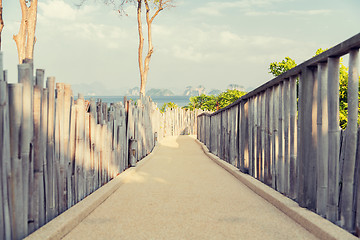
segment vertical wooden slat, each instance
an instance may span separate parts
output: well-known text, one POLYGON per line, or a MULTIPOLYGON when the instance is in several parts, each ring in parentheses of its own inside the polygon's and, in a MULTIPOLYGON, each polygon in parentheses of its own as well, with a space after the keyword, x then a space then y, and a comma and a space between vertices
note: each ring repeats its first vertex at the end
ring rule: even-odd
POLYGON ((343 224, 344 228, 349 231, 353 231, 354 229, 355 212, 354 205, 354 184, 356 155, 357 139, 357 134, 358 126, 357 124, 358 118, 359 96, 358 98, 359 80, 359 49, 354 49, 350 51, 349 58, 349 66, 348 89, 348 120, 346 132, 346 145, 344 165, 343 169, 342 194, 341 198, 342 198, 341 212, 340 219, 343 224))
POLYGON ((273 143, 274 141, 273 148, 273 157, 272 170, 273 170, 272 174, 273 178, 273 182, 272 187, 277 190, 279 190, 279 119, 279 107, 280 103, 279 99, 280 93, 280 89, 279 85, 278 85, 274 87, 273 110, 273 143))
POLYGON ((56 83, 56 103, 55 124, 56 122, 55 129, 55 154, 57 178, 57 192, 58 197, 57 198, 58 202, 57 204, 58 212, 61 213, 66 210, 67 203, 66 198, 66 180, 65 157, 66 159, 65 152, 65 131, 64 126, 65 114, 64 109, 65 111, 65 102, 64 100, 65 96, 64 83, 56 83))
POLYGON ((23 84, 8 84, 9 104, 9 121, 11 122, 10 127, 10 156, 11 166, 10 191, 10 205, 11 213, 11 234, 13 239, 21 239, 26 235, 25 228, 24 213, 23 209, 24 205, 23 199, 24 193, 22 167, 22 161, 20 149, 20 138, 22 119, 23 109, 23 93, 22 95, 23 88, 23 84))
POLYGON ((264 147, 264 181, 266 184, 271 186, 271 139, 272 121, 269 119, 271 118, 270 113, 270 109, 272 109, 271 100, 271 90, 270 88, 266 90, 265 95, 265 100, 264 105, 265 103, 265 129, 264 138, 265 136, 264 142, 265 146, 264 147))
POLYGON ((316 98, 317 89, 316 78, 316 71, 307 67, 301 74, 300 83, 300 92, 299 101, 301 101, 299 108, 300 141, 299 154, 299 178, 299 189, 298 193, 300 206, 315 210, 316 206, 316 165, 314 159, 316 159, 316 146, 317 142, 316 135, 316 98))
POLYGON ((254 121, 254 98, 250 98, 248 101, 248 114, 249 118, 248 125, 248 133, 249 139, 248 137, 249 159, 249 174, 252 176, 254 176, 254 170, 253 165, 254 167, 253 160, 254 156, 253 139, 254 125, 253 121, 254 121))
POLYGON ((339 178, 339 162, 340 140, 339 115, 339 58, 337 57, 335 58, 329 58, 328 61, 328 170, 329 168, 328 177, 328 198, 327 213, 327 217, 330 221, 334 222, 338 221, 339 178))
POLYGON ((54 124, 55 108, 54 110, 55 104, 55 77, 48 77, 46 86, 48 90, 48 121, 47 130, 48 128, 47 135, 47 153, 46 151, 47 159, 47 172, 48 178, 47 183, 48 181, 47 191, 48 195, 46 197, 46 221, 48 222, 55 217, 55 203, 54 172, 54 124))
MULTIPOLYGON (((10 214, 11 208, 10 197, 11 191, 10 187, 11 181, 11 172, 10 149, 10 126, 11 124, 9 118, 9 103, 7 82, 0 78, 0 205, 0 238, 7 239, 11 239, 11 222, 10 214)), ((2 54, 0 51, 0 71, 2 68, 2 54)))
POLYGON ((261 95, 261 99, 260 104, 261 108, 260 119, 261 133, 260 137, 261 141, 260 146, 260 163, 261 175, 260 177, 261 181, 265 182, 266 184, 265 177, 265 144, 266 120, 266 108, 265 104, 266 100, 266 93, 264 90, 261 95))
POLYGON ((318 148, 317 155, 317 199, 316 210, 318 214, 324 217, 326 216, 327 201, 328 189, 328 124, 327 89, 327 63, 318 63, 318 93, 317 122, 318 139, 317 148, 318 148))
POLYGON ((84 154, 85 128, 84 130, 85 124, 85 115, 84 100, 83 95, 79 94, 76 104, 77 105, 76 110, 77 111, 76 118, 76 145, 75 150, 76 148, 75 159, 75 182, 76 196, 76 200, 75 202, 82 200, 84 193, 83 194, 84 188, 84 172, 83 168, 84 164, 84 154))
POLYGON ((33 107, 33 80, 32 69, 30 64, 19 64, 18 67, 18 82, 23 84, 23 105, 22 112, 23 110, 22 118, 20 140, 21 144, 20 147, 22 163, 23 185, 23 209, 24 219, 23 217, 24 225, 24 233, 23 238, 28 232, 28 225, 29 203, 29 186, 32 182, 32 166, 33 162, 32 155, 33 121, 32 111, 33 107))
POLYGON ((245 142, 248 140, 246 139, 245 138, 245 132, 246 130, 244 126, 245 126, 246 121, 245 119, 244 102, 240 102, 240 103, 238 106, 239 111, 238 115, 239 117, 239 123, 238 125, 240 130, 239 133, 239 145, 238 143, 239 148, 239 152, 240 170, 243 172, 245 172, 245 158, 244 154, 245 142))
POLYGON ((75 106, 72 100, 72 103, 70 111, 70 125, 69 146, 69 155, 70 159, 69 159, 67 187, 68 195, 68 208, 69 208, 75 204, 75 197, 76 199, 75 190, 75 166, 76 144, 76 122, 77 122, 76 118, 77 106, 75 106))
POLYGON ((253 111, 254 115, 253 120, 253 175, 251 175, 255 178, 258 178, 258 162, 257 164, 258 156, 258 115, 258 97, 256 94, 253 99, 254 102, 253 107, 253 111))
POLYGON ((286 195, 289 195, 289 188, 290 168, 290 149, 289 144, 290 146, 289 138, 290 118, 290 96, 289 91, 290 91, 289 87, 290 83, 289 84, 289 79, 285 79, 284 84, 283 94, 284 110, 283 109, 284 115, 284 167, 284 191, 286 195))
POLYGON ((40 139, 41 149, 43 149, 42 157, 41 162, 43 165, 43 181, 44 183, 43 187, 44 201, 43 206, 40 206, 43 213, 40 214, 40 218, 39 222, 40 226, 44 225, 46 222, 46 211, 47 207, 46 202, 46 197, 49 195, 48 190, 48 181, 47 154, 47 140, 48 132, 47 134, 48 128, 48 89, 43 87, 42 91, 41 116, 41 132, 40 139))
POLYGON ((279 115, 278 122, 278 162, 277 166, 278 178, 278 185, 277 183, 278 190, 282 193, 284 193, 284 116, 284 85, 282 81, 279 85, 279 112, 278 117, 279 115))
POLYGON ((290 130, 289 135, 290 139, 290 156, 289 173, 290 177, 289 182, 289 197, 293 199, 296 199, 297 179, 296 175, 297 175, 296 167, 297 163, 297 93, 297 86, 296 82, 297 80, 297 76, 292 76, 290 79, 290 85, 289 89, 290 93, 290 130))
POLYGON ((45 216, 41 216, 44 214, 43 208, 42 208, 45 203, 45 198, 43 194, 44 185, 43 178, 43 154, 45 149, 42 149, 41 138, 41 106, 42 88, 39 86, 34 86, 34 98, 33 96, 34 103, 33 122, 34 120, 34 138, 33 142, 34 150, 34 175, 33 190, 30 194, 33 203, 32 208, 33 213, 32 215, 33 217, 32 222, 29 226, 29 233, 31 233, 40 227, 40 216, 43 220, 45 216))
POLYGON ((244 164, 245 170, 246 168, 248 173, 249 171, 249 133, 248 129, 249 123, 249 103, 248 101, 244 103, 244 113, 242 123, 242 138, 245 139, 244 144, 244 156, 243 154, 244 160, 244 164))

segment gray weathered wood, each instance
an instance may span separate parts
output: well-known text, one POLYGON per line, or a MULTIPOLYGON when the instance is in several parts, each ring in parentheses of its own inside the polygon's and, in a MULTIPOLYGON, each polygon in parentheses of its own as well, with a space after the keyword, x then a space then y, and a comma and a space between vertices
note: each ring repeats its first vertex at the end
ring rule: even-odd
POLYGON ((279 93, 278 97, 279 101, 278 124, 278 160, 277 164, 278 180, 278 185, 277 183, 278 191, 282 192, 283 194, 285 189, 284 182, 284 85, 282 81, 279 85, 279 93))
POLYGON ((327 103, 328 105, 327 84, 327 63, 319 63, 318 66, 318 95, 317 122, 318 140, 317 149, 318 147, 317 156, 317 205, 316 203, 317 208, 316 210, 318 214, 324 217, 326 216, 327 201, 328 189, 328 110, 327 103))
POLYGON ((44 78, 45 70, 43 69, 37 69, 36 71, 35 86, 37 86, 41 88, 45 87, 44 86, 44 78))
POLYGON ((354 184, 356 155, 357 141, 357 136, 358 126, 357 124, 358 118, 359 96, 358 98, 359 80, 359 49, 354 49, 350 51, 349 58, 349 66, 348 89, 348 93, 347 97, 348 101, 348 119, 346 131, 346 144, 345 157, 343 171, 342 189, 341 196, 342 202, 340 219, 344 228, 349 231, 353 231, 354 229, 355 214, 354 203, 354 184))
POLYGON ((290 78, 290 88, 289 86, 290 94, 290 130, 289 134, 290 140, 289 138, 290 144, 290 158, 289 173, 290 177, 289 182, 289 197, 293 199, 296 199, 297 193, 296 188, 297 190, 297 173, 296 169, 297 163, 297 86, 296 82, 297 80, 297 76, 294 76, 290 78))
POLYGON ((33 189, 30 193, 30 197, 32 200, 31 211, 33 211, 32 218, 33 216, 32 222, 29 226, 29 233, 33 232, 40 227, 40 218, 45 219, 45 213, 43 207, 45 203, 44 189, 43 174, 43 154, 45 149, 42 149, 43 145, 41 143, 41 115, 42 111, 41 108, 42 88, 39 86, 34 86, 34 108, 33 112, 34 130, 33 146, 34 152, 34 176, 33 189))
POLYGON ((280 91, 280 86, 275 86, 274 88, 273 117, 274 118, 273 125, 273 142, 274 140, 273 149, 273 169, 272 173, 273 179, 273 185, 274 189, 279 190, 279 120, 278 122, 279 116, 279 107, 280 103, 279 99, 280 91))
POLYGON ((287 196, 289 195, 289 190, 290 180, 289 182, 290 174, 290 141, 289 137, 290 127, 290 83, 288 78, 284 82, 283 97, 284 107, 283 111, 284 115, 284 146, 284 177, 283 182, 284 180, 284 191, 287 196))
POLYGON ((18 67, 18 82, 23 84, 23 107, 22 109, 23 113, 22 115, 20 147, 22 163, 23 185, 23 205, 24 219, 23 219, 25 226, 24 232, 25 234, 23 237, 28 233, 29 195, 30 190, 28 185, 32 186, 33 178, 32 180, 33 172, 33 158, 32 160, 33 153, 31 152, 32 148, 31 149, 33 134, 33 117, 32 113, 33 107, 33 77, 31 64, 19 64, 18 67))
MULTIPOLYGON (((9 112, 8 91, 7 82, 0 79, 0 215, 0 237, 4 239, 11 239, 11 210, 10 197, 11 189, 9 189, 10 184, 11 172, 10 149, 10 126, 11 124, 9 118, 9 112)), ((2 67, 2 54, 0 51, 0 70, 2 67)))
MULTIPOLYGON (((39 191, 43 191, 44 201, 43 205, 41 206, 40 207, 40 212, 39 225, 41 226, 45 224, 46 222, 46 198, 48 195, 48 190, 47 185, 48 187, 47 160, 47 146, 48 114, 48 89, 44 88, 42 89, 41 114, 41 125, 40 130, 41 128, 40 137, 40 148, 42 152, 42 156, 41 162, 43 166, 42 168, 43 172, 43 190, 39 191)), ((39 200, 43 201, 42 199, 39 200)))
POLYGON ((253 177, 258 178, 258 165, 257 161, 258 157, 258 96, 254 96, 253 101, 254 101, 253 108, 254 117, 253 118, 253 175, 252 175, 253 177))
POLYGON ((315 168, 313 165, 315 161, 312 160, 317 158, 313 154, 312 147, 313 141, 312 137, 313 131, 313 111, 313 102, 314 80, 314 72, 310 69, 304 69, 299 82, 300 91, 299 100, 301 103, 299 106, 299 120, 300 135, 299 160, 302 164, 299 165, 299 188, 298 192, 299 202, 300 206, 309 208, 314 209, 316 205, 316 197, 314 198, 312 190, 316 187, 316 180, 313 178, 316 176, 314 172, 315 168))
POLYGON ((19 150, 20 138, 22 119, 23 109, 22 111, 23 104, 22 95, 23 88, 23 84, 19 83, 19 84, 8 84, 9 106, 9 120, 12 124, 10 126, 10 150, 11 166, 10 191, 10 198, 11 230, 11 234, 13 239, 20 239, 24 237, 27 233, 25 231, 25 223, 24 218, 25 218, 23 209, 24 205, 23 196, 25 195, 24 193, 22 167, 22 158, 21 154, 19 150))
POLYGON ((55 204, 55 188, 54 175, 55 177, 54 170, 54 133, 55 121, 54 123, 55 115, 55 77, 48 77, 46 86, 48 90, 48 121, 47 130, 48 128, 47 135, 47 153, 46 151, 47 158, 47 162, 46 167, 47 165, 48 184, 47 191, 48 195, 46 197, 46 221, 48 222, 54 218, 56 213, 55 204))
POLYGON ((334 222, 338 221, 338 207, 339 181, 339 161, 340 141, 339 114, 339 58, 338 57, 334 58, 328 58, 328 96, 332 96, 328 100, 328 157, 328 170, 329 168, 328 177, 328 198, 327 213, 327 217, 330 221, 334 222))

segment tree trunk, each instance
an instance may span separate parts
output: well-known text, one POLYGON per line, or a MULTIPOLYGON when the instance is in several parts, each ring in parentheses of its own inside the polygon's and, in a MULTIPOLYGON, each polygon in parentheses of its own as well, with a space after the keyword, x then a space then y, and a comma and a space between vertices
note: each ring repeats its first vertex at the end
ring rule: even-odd
POLYGON ((142 30, 141 11, 142 4, 142 0, 138 0, 137 13, 138 28, 139 38, 138 58, 138 59, 140 75, 140 82, 141 80, 140 89, 140 95, 144 95, 145 91, 145 90, 144 71, 142 59, 143 59, 143 51, 144 39, 142 30))
POLYGON ((159 12, 163 10, 163 5, 162 0, 159 1, 157 10, 156 11, 152 17, 150 19, 150 9, 149 5, 148 0, 144 0, 145 5, 146 9, 146 18, 148 37, 148 50, 147 55, 145 59, 143 64, 143 54, 142 56, 143 48, 143 44, 144 40, 142 30, 141 14, 141 10, 142 0, 138 0, 137 13, 138 26, 139 36, 139 49, 138 56, 140 75, 141 80, 140 91, 140 95, 145 96, 145 90, 147 79, 148 72, 149 68, 149 65, 153 51, 152 38, 151 25, 154 19, 158 14, 159 12))
MULTIPOLYGON (((33 59, 33 55, 34 45, 36 40, 35 38, 35 34, 37 15, 37 0, 32 0, 30 6, 28 7, 25 0, 20 0, 20 3, 22 15, 22 19, 20 25, 19 33, 13 36, 14 41, 15 40, 18 52, 19 63, 22 64, 24 59, 33 59)), ((1 20, 0 23, 1 25, 1 20)))

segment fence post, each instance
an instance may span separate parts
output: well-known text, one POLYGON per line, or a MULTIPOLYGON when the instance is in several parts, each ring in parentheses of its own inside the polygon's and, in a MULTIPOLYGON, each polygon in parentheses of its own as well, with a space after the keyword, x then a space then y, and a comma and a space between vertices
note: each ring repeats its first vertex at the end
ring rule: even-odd
POLYGON ((339 162, 340 140, 339 115, 339 57, 333 58, 328 58, 328 96, 332 96, 328 98, 328 165, 329 169, 328 178, 328 186, 329 188, 328 193, 327 218, 331 221, 335 223, 338 219, 338 210, 339 188, 339 162))
POLYGON ((23 92, 23 84, 19 83, 17 84, 9 84, 8 87, 9 110, 10 134, 10 155, 11 167, 10 190, 10 203, 11 225, 11 232, 12 238, 17 239, 21 239, 26 235, 25 228, 23 205, 24 204, 23 199, 24 193, 22 167, 22 160, 21 155, 19 150, 22 119, 23 97, 22 90, 23 92))
MULTIPOLYGON (((8 86, 7 82, 0 78, 0 215, 0 238, 7 239, 11 239, 11 214, 10 197, 11 189, 9 189, 11 176, 10 145, 10 131, 9 129, 11 124, 10 123, 9 117, 8 86)), ((2 54, 0 51, 0 70, 2 70, 2 54)))
POLYGON ((290 79, 290 131, 289 135, 290 139, 290 166, 289 173, 290 177, 289 182, 289 197, 293 199, 296 199, 297 195, 297 176, 296 178, 297 173, 296 169, 297 163, 297 93, 297 86, 296 82, 297 80, 297 76, 292 76, 290 79))
POLYGON ((341 220, 344 228, 349 231, 354 231, 354 222, 355 218, 354 213, 355 212, 354 205, 354 184, 356 155, 357 141, 357 135, 358 127, 357 123, 358 119, 358 115, 359 99, 358 95, 359 83, 359 49, 354 49, 350 51, 349 58, 349 66, 348 89, 348 121, 347 125, 345 139, 346 137, 346 143, 345 158, 343 170, 343 178, 342 191, 341 220))

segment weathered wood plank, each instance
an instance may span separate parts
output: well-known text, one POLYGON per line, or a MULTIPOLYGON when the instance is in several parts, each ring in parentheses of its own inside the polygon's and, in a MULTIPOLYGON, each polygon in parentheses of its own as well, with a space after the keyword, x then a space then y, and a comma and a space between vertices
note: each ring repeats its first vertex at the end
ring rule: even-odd
POLYGON ((290 156, 289 173, 290 177, 289 182, 289 197, 293 199, 296 199, 297 195, 297 173, 296 169, 297 163, 297 86, 296 82, 297 80, 297 76, 294 76, 290 78, 290 100, 289 98, 290 104, 290 131, 289 135, 290 139, 289 138, 290 144, 290 156))
POLYGON ((33 158, 32 160, 33 153, 31 148, 33 135, 33 113, 32 115, 33 107, 33 77, 31 64, 19 64, 18 67, 18 82, 23 84, 23 99, 22 118, 20 138, 20 149, 22 162, 23 186, 23 205, 24 219, 23 219, 25 226, 24 230, 25 236, 28 232, 29 197, 29 192, 32 189, 29 189, 29 185, 32 186, 33 178, 33 158))
POLYGON ((275 86, 274 88, 273 109, 273 116, 274 120, 273 121, 273 143, 274 141, 273 148, 273 164, 272 162, 273 167, 272 169, 273 183, 272 185, 274 189, 279 190, 279 184, 280 186, 279 179, 279 128, 279 112, 280 98, 279 100, 280 92, 280 86, 275 86))
POLYGON ((347 96, 348 102, 348 121, 346 131, 346 145, 344 165, 343 170, 342 191, 341 195, 342 202, 340 219, 342 223, 342 227, 349 231, 354 231, 355 212, 354 205, 354 185, 356 154, 357 140, 357 136, 358 124, 357 126, 358 116, 359 98, 358 94, 359 84, 359 49, 354 49, 350 51, 349 58, 348 94, 347 96))
POLYGON ((339 58, 328 58, 328 96, 332 96, 328 100, 328 165, 329 169, 328 176, 328 185, 329 189, 328 194, 327 219, 333 222, 338 221, 338 213, 339 179, 339 161, 340 141, 339 114, 339 58))
POLYGON ((284 191, 287 196, 289 195, 289 191, 290 165, 290 141, 289 137, 290 127, 290 86, 289 78, 284 81, 283 97, 284 107, 283 111, 284 113, 284 165, 284 191))
MULTIPOLYGON (((11 191, 10 186, 11 172, 10 149, 10 125, 9 114, 8 89, 6 81, 1 81, 4 79, 0 79, 0 215, 0 238, 7 239, 11 239, 11 208, 10 197, 11 191)), ((2 68, 2 53, 0 53, 0 71, 2 68)))
POLYGON ((9 108, 9 121, 13 124, 10 124, 10 154, 11 168, 10 189, 10 200, 11 228, 11 232, 12 238, 16 239, 20 239, 24 237, 27 233, 25 231, 25 226, 23 206, 24 203, 23 198, 24 193, 22 167, 22 160, 19 147, 20 141, 21 126, 22 122, 23 104, 23 93, 22 95, 23 88, 23 84, 20 83, 16 84, 8 84, 9 108))
POLYGON ((48 90, 48 108, 47 141, 47 150, 46 154, 47 158, 47 174, 48 178, 47 183, 48 183, 47 190, 48 195, 46 197, 46 222, 48 222, 54 218, 56 213, 55 204, 55 187, 54 176, 55 178, 54 169, 54 134, 55 120, 54 122, 55 116, 55 77, 48 77, 46 85, 48 90))
POLYGON ((33 140, 34 158, 34 174, 33 191, 29 193, 33 203, 31 207, 33 212, 32 216, 33 216, 32 222, 29 226, 29 233, 33 232, 40 227, 40 218, 43 219, 45 218, 45 213, 43 207, 45 203, 44 189, 43 174, 43 154, 45 149, 42 149, 43 145, 41 143, 41 108, 42 88, 39 86, 34 86, 34 98, 33 96, 34 103, 33 117, 34 125, 34 136, 33 140))

